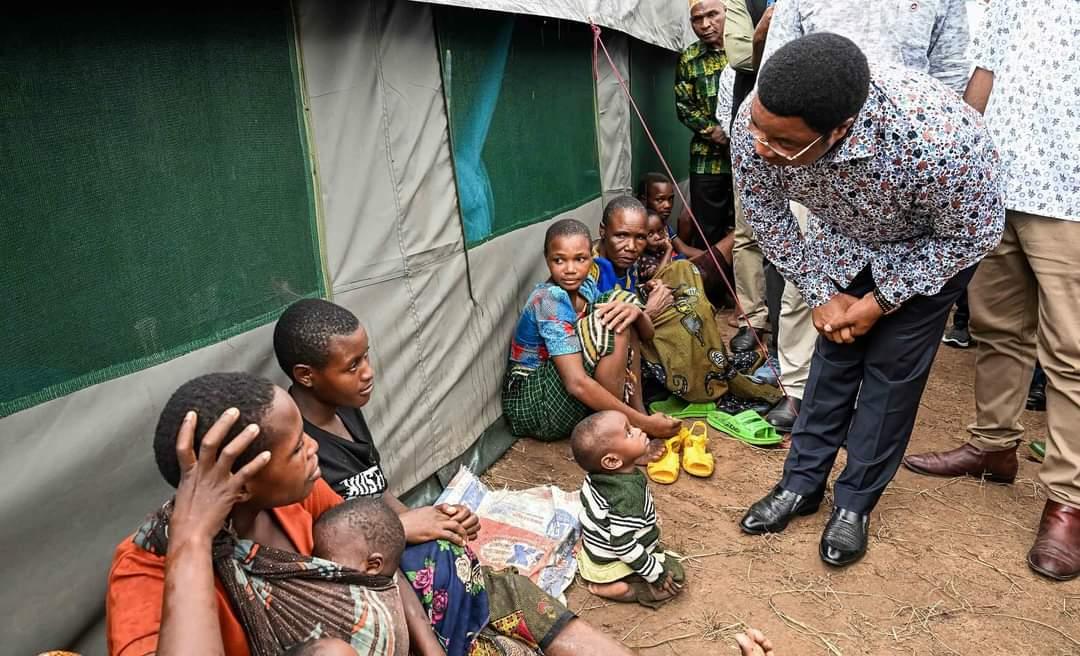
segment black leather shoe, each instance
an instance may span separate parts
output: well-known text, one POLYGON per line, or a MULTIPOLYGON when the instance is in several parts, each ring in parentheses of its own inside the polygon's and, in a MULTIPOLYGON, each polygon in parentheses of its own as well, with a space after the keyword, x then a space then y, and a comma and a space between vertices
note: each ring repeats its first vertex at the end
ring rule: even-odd
POLYGON ((836 507, 823 532, 819 547, 819 555, 824 562, 835 567, 841 567, 854 563, 863 557, 867 548, 869 520, 869 514, 860 514, 836 507))
POLYGON ((801 406, 801 400, 797 398, 785 396, 765 415, 764 419, 780 433, 791 433, 799 410, 801 406))
MULTIPOLYGON (((755 351, 758 347, 758 341, 747 325, 744 325, 739 328, 737 333, 730 341, 730 349, 735 353, 755 351)), ((763 332, 761 329, 757 329, 758 336, 764 341, 763 332)))
POLYGON ((1046 405, 1045 384, 1041 386, 1037 386, 1033 384, 1029 390, 1025 406, 1027 410, 1042 412, 1046 411, 1046 405))
POLYGON ((793 517, 811 515, 817 511, 824 497, 824 488, 816 493, 805 497, 776 485, 769 493, 751 506, 740 522, 740 527, 746 534, 757 535, 768 533, 778 533, 784 530, 793 517))

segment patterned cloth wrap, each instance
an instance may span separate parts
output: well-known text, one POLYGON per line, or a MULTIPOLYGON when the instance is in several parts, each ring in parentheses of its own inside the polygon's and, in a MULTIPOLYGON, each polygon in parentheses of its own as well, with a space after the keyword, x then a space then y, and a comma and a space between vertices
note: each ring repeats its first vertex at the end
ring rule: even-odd
POLYGON ((757 352, 730 355, 715 319, 713 307, 703 293, 700 270, 688 260, 668 263, 656 273, 656 277, 673 290, 674 304, 653 321, 655 332, 653 340, 642 344, 642 366, 648 375, 660 382, 672 393, 690 402, 716 401, 729 394, 741 399, 754 400, 776 404, 781 395, 777 387, 753 382, 744 372, 760 364, 762 359, 757 352))
MULTIPOLYGON (((513 434, 530 436, 546 442, 566 438, 577 423, 591 413, 590 409, 571 395, 565 388, 552 359, 546 359, 536 370, 512 365, 506 375, 503 392, 503 408, 513 434)), ((600 360, 615 350, 615 332, 603 326, 593 310, 597 304, 615 301, 623 301, 644 307, 635 294, 621 290, 614 290, 600 295, 585 309, 585 313, 576 323, 576 334, 581 343, 584 368, 591 377, 600 360)), ((633 385, 638 383, 628 375, 628 385, 624 393, 624 401, 629 401, 633 385)), ((629 349, 627 367, 629 374, 632 355, 629 349)))
POLYGON ((408 546, 402 555, 401 568, 412 585, 428 615, 437 636, 448 656, 524 656, 540 653, 574 616, 569 610, 530 581, 511 569, 496 571, 481 565, 472 551, 443 540, 408 546))
MULTIPOLYGON (((214 537, 212 552, 215 575, 224 588, 244 630, 252 656, 278 656, 287 648, 310 639, 329 637, 345 640, 360 656, 381 656, 396 653, 400 633, 394 631, 404 620, 396 585, 392 578, 366 575, 325 560, 276 549, 240 539, 227 528, 214 537)), ((172 510, 172 500, 142 523, 133 540, 138 547, 164 557, 168 548, 168 528, 172 510)))

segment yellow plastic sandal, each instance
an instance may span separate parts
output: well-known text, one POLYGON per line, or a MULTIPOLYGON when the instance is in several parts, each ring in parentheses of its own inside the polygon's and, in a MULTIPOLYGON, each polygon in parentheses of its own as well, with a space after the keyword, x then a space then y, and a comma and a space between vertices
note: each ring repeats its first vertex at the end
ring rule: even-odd
POLYGON ((687 433, 683 447, 683 468, 690 474, 697 477, 706 477, 711 476, 714 470, 714 456, 708 452, 708 440, 706 423, 699 421, 695 421, 687 433))
POLYGON ((674 483, 678 478, 680 473, 679 460, 679 455, 683 448, 684 441, 688 438, 689 434, 684 426, 677 435, 665 441, 665 451, 659 460, 648 464, 646 468, 648 477, 654 482, 665 485, 674 483))

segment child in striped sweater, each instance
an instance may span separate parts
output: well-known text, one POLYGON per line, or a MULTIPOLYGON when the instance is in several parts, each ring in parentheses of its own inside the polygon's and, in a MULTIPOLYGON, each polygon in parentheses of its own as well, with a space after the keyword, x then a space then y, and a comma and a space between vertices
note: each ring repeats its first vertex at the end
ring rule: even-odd
POLYGON ((589 416, 577 424, 571 435, 571 446, 575 460, 586 473, 581 492, 583 543, 578 555, 579 572, 593 594, 616 601, 638 603, 655 609, 681 592, 685 578, 682 567, 676 559, 663 553, 659 548, 660 534, 651 494, 645 477, 634 463, 648 451, 649 438, 619 411, 604 411, 589 416))

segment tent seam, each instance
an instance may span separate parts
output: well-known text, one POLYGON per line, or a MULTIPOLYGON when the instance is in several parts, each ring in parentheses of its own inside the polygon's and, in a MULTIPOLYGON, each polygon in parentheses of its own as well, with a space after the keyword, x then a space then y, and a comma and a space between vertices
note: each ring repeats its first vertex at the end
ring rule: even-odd
MULTIPOLYGON (((386 162, 389 170, 393 193, 396 221, 396 231, 399 249, 402 255, 403 269, 402 280, 408 294, 409 302, 409 311, 414 323, 416 337, 414 341, 417 354, 417 369, 420 373, 424 393, 423 401, 433 422, 438 420, 431 399, 432 393, 429 376, 425 366, 421 332, 422 328, 417 307, 415 291, 411 282, 411 271, 406 252, 403 233, 404 216, 402 211, 399 182, 395 170, 392 155, 392 142, 390 133, 389 112, 386 102, 386 83, 383 73, 383 64, 381 48, 382 32, 381 28, 375 46, 376 73, 379 83, 382 112, 386 162)), ((373 14, 378 10, 372 5, 373 14)), ((373 21, 377 26, 382 24, 373 21)))

